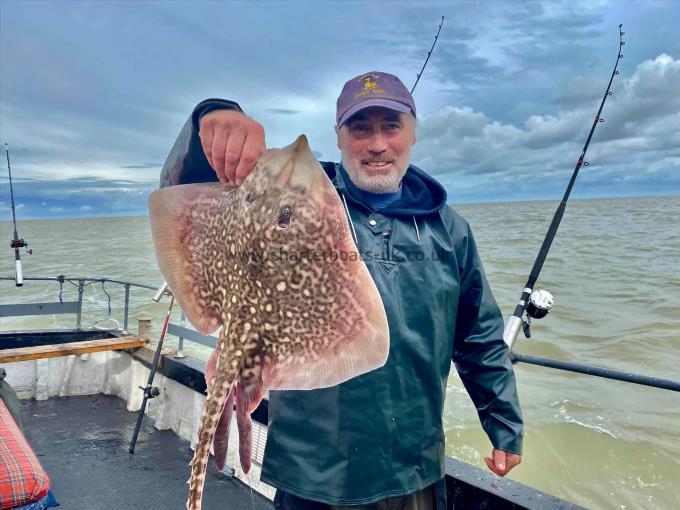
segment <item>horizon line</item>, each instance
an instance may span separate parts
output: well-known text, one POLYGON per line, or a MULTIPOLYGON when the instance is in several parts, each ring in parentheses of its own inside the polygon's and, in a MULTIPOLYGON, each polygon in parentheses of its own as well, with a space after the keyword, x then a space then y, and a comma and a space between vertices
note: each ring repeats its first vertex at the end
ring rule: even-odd
MULTIPOLYGON (((66 220, 71 219, 91 219, 114 218, 120 218, 127 217, 131 218, 148 217, 148 213, 142 214, 136 211, 131 213, 124 213, 112 215, 106 212, 99 214, 72 216, 42 216, 22 218, 17 218, 17 222, 22 221, 66 220)), ((561 201, 561 197, 552 199, 538 199, 528 200, 524 199, 508 200, 473 201, 469 202, 447 202, 447 206, 452 207, 473 205, 502 204, 550 202, 554 202, 561 201)), ((665 198, 680 197, 680 193, 673 193, 671 194, 633 195, 590 197, 570 197, 570 201, 607 200, 615 200, 636 198, 640 199, 657 198, 665 198)), ((0 218, 0 223, 12 223, 11 216, 8 219, 0 218)))

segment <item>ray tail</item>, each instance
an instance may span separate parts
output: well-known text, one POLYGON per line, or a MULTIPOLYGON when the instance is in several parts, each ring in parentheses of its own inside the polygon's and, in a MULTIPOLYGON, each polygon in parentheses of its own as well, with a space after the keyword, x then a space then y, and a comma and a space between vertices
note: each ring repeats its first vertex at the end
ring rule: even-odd
POLYGON ((191 465, 191 475, 189 479, 189 494, 187 505, 187 510, 200 510, 202 495, 210 449, 223 409, 237 377, 241 360, 236 350, 227 348, 228 343, 223 329, 218 344, 218 354, 215 373, 211 387, 206 398, 204 409, 201 419, 197 441, 191 465))

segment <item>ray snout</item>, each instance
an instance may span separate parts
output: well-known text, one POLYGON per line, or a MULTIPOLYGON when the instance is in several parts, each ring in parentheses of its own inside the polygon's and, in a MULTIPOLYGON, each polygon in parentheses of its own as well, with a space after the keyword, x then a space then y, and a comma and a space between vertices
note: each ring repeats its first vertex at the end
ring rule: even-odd
POLYGON ((321 201, 324 187, 327 178, 322 168, 310 148, 305 135, 300 135, 292 144, 281 149, 274 157, 271 165, 275 174, 275 180, 279 186, 284 187, 302 188, 314 198, 321 201))

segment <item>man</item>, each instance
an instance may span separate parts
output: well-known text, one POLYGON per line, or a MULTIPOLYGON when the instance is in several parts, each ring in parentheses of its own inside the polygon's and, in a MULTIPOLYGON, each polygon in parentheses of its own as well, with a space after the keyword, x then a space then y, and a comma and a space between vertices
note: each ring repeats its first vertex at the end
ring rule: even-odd
MULTIPOLYGON (((446 205, 446 192, 438 182, 409 162, 411 148, 415 142, 415 105, 409 92, 395 75, 375 71, 347 81, 337 101, 336 132, 342 163, 321 163, 347 207, 349 226, 385 304, 390 330, 390 353, 386 366, 333 387, 309 391, 271 391, 269 407, 269 430, 261 479, 277 488, 275 506, 282 510, 358 506, 441 509, 445 503, 443 405, 452 358, 479 414, 480 420, 494 447, 491 457, 485 459, 488 468, 502 477, 520 461, 523 427, 512 367, 502 335, 503 321, 484 274, 469 224, 446 205)), ((265 148, 265 131, 233 102, 213 99, 199 103, 184 127, 163 168, 160 185, 216 180, 241 184, 265 148)), ((209 382, 214 364, 211 359, 205 376, 209 382)))

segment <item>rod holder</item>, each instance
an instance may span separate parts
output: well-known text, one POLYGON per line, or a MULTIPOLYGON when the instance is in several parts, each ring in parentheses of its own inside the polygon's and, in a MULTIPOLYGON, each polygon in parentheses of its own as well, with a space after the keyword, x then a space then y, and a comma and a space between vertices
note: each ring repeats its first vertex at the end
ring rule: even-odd
POLYGON ((157 290, 152 299, 156 302, 160 302, 160 301, 165 293, 167 292, 168 286, 167 282, 164 281, 161 285, 157 290))
POLYGON ((514 315, 510 315, 505 324, 503 335, 503 338, 508 347, 510 352, 512 352, 514 345, 521 327, 522 327, 522 320, 514 315))

